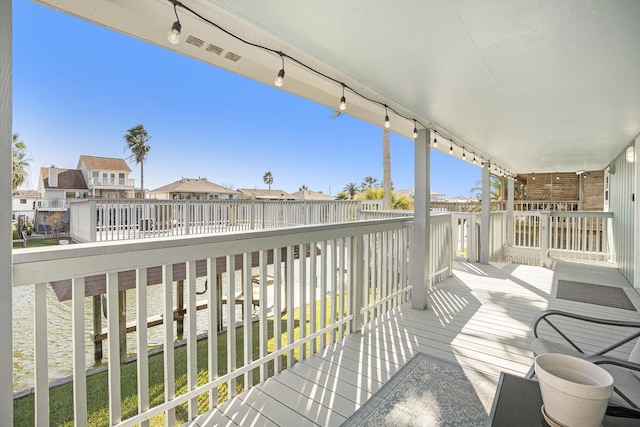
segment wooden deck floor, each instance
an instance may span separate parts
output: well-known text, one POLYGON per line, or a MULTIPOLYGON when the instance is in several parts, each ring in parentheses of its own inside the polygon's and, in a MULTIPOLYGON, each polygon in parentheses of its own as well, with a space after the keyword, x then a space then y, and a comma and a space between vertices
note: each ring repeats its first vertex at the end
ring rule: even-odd
MULTIPOLYGON (((557 260, 552 269, 511 264, 482 265, 459 262, 454 265, 454 276, 437 285, 431 293, 431 304, 428 310, 418 311, 405 304, 395 309, 357 334, 351 334, 341 342, 306 360, 195 420, 190 426, 238 425, 275 426, 338 426, 356 410, 409 359, 418 351, 461 364, 472 381, 475 374, 491 378, 495 388, 500 370, 524 376, 532 364, 530 321, 536 313, 547 308, 561 309, 593 316, 640 321, 638 312, 570 301, 555 298, 558 279, 605 285, 624 288, 636 307, 640 307, 640 296, 616 269, 609 266, 557 260)), ((576 331, 579 341, 590 342, 596 336, 611 337, 611 331, 576 331)))

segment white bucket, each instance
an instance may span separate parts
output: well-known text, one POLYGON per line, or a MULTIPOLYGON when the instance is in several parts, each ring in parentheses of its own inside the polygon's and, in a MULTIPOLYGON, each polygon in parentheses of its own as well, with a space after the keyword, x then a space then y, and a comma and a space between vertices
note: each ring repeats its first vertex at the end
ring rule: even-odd
POLYGON ((549 353, 535 357, 535 371, 539 381, 545 411, 547 415, 559 424, 571 427, 601 427, 609 400, 613 391, 613 377, 604 369, 592 363, 576 357, 560 354, 549 353))

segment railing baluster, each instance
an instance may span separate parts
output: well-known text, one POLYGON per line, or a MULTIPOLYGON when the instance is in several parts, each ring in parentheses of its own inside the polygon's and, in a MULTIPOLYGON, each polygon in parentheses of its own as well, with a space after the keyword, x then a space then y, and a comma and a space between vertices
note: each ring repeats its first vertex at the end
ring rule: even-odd
MULTIPOLYGON (((197 376, 198 372, 197 359, 197 345, 196 288, 196 262, 194 260, 186 262, 186 290, 187 294, 186 307, 186 316, 188 319, 187 356, 187 390, 192 392, 197 386, 197 376)), ((190 421, 198 416, 198 408, 197 397, 188 401, 188 416, 190 421)))
MULTIPOLYGON (((279 351, 282 347, 282 330, 281 326, 282 312, 282 297, 281 293, 282 285, 282 248, 278 247, 273 249, 274 277, 274 304, 273 308, 274 316, 273 330, 274 338, 274 351, 279 351)), ((278 356, 275 360, 274 372, 277 373, 281 372, 282 368, 282 357, 278 356)))
MULTIPOLYGON (((299 336, 302 341, 307 335, 307 325, 306 321, 307 301, 306 295, 308 284, 306 274, 306 266, 307 262, 306 249, 307 245, 303 243, 299 247, 299 262, 298 260, 299 268, 299 297, 300 301, 299 320, 299 336)), ((304 360, 306 357, 307 344, 305 342, 300 348, 300 360, 304 360)))
MULTIPOLYGON (((218 320, 219 316, 218 309, 220 301, 218 299, 218 285, 217 258, 207 258, 207 276, 206 278, 209 289, 207 302, 208 308, 208 326, 207 331, 208 339, 208 381, 211 382, 218 378, 218 346, 217 333, 219 329, 218 320)), ((216 387, 209 392, 209 410, 215 409, 218 403, 218 388, 216 387)))
POLYGON ((35 382, 34 386, 35 404, 35 420, 36 426, 49 426, 49 399, 48 376, 48 343, 47 320, 46 283, 38 283, 34 285, 34 350, 35 356, 34 364, 35 382))
MULTIPOLYGON (((244 348, 243 353, 244 367, 253 361, 252 352, 252 323, 253 293, 252 274, 251 261, 252 253, 248 252, 243 252, 242 280, 243 306, 243 344, 244 348)), ((253 371, 247 371, 244 375, 244 391, 249 390, 253 384, 253 371)))
MULTIPOLYGON (((337 239, 333 239, 331 243, 332 244, 331 249, 330 274, 331 297, 330 314, 330 321, 331 323, 335 322, 337 315, 337 305, 338 301, 337 288, 337 263, 338 241, 337 239)), ((332 344, 336 342, 337 332, 334 328, 331 332, 331 338, 330 343, 332 344)))
MULTIPOLYGON (((163 311, 164 323, 164 392, 165 402, 169 402, 175 398, 175 365, 173 323, 174 316, 173 299, 173 266, 169 264, 162 265, 163 285, 163 303, 164 307, 163 311)), ((175 408, 171 408, 165 412, 165 424, 169 426, 175 425, 175 408)))
MULTIPOLYGON (((294 294, 295 288, 294 277, 294 246, 287 246, 287 255, 285 267, 286 273, 285 290, 287 317, 287 345, 292 344, 294 337, 294 294)), ((287 359, 287 368, 292 367, 294 356, 294 350, 292 349, 289 353, 287 359)))
MULTIPOLYGON (((327 309, 326 311, 327 303, 327 277, 329 267, 327 263, 327 252, 328 248, 327 241, 324 239, 321 243, 320 280, 320 329, 327 327, 327 309)), ((327 334, 323 334, 320 341, 321 349, 324 349, 327 345, 327 334)))
POLYGON ((119 327, 118 281, 117 273, 107 273, 106 278, 107 318, 108 354, 108 369, 109 391, 109 416, 110 424, 118 424, 121 420, 121 397, 120 358, 119 327))
MULTIPOLYGON (((310 242, 310 256, 309 260, 310 280, 309 284, 310 292, 310 334, 314 334, 317 330, 316 326, 317 320, 317 251, 317 242, 310 242)), ((310 346, 311 354, 316 354, 318 339, 314 339, 310 346)))
MULTIPOLYGON (((235 278, 235 255, 226 255, 226 270, 228 278, 225 289, 227 304, 227 374, 236 370, 236 330, 235 307, 235 297, 236 293, 235 278)), ((228 381, 228 395, 230 399, 236 395, 236 378, 234 377, 228 381)))
MULTIPOLYGON (((262 358, 266 357, 268 353, 268 319, 267 315, 268 299, 268 276, 267 272, 268 264, 268 254, 266 250, 261 250, 259 253, 259 281, 260 285, 259 306, 259 357, 262 358)), ((260 382, 264 382, 268 376, 268 367, 267 363, 263 363, 260 370, 260 382)), ((274 321, 277 321, 277 317, 274 312, 274 321)), ((274 281, 274 290, 276 285, 274 281)))
MULTIPOLYGON (((147 320, 148 315, 147 300, 147 268, 138 268, 136 271, 136 312, 137 334, 137 380, 138 402, 138 413, 145 413, 149 408, 149 378, 147 320)), ((144 421, 140 427, 148 427, 148 421, 144 421)))
POLYGON ((85 336, 84 311, 85 289, 85 280, 83 276, 72 280, 72 315, 71 319, 72 323, 73 356, 73 383, 74 405, 74 425, 80 427, 85 426, 87 422, 87 395, 85 361, 85 336))

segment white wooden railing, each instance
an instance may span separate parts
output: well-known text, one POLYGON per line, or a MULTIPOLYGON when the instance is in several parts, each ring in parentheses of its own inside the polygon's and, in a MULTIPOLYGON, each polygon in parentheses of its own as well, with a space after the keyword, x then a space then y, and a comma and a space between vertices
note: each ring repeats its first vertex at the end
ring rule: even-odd
POLYGON ((70 238, 80 242, 126 240, 155 237, 188 235, 279 228, 303 225, 324 224, 356 221, 362 219, 364 214, 369 214, 381 208, 380 201, 258 201, 254 200, 176 201, 145 199, 92 199, 71 204, 70 238))
POLYGON ((541 263, 545 263, 549 256, 554 256, 600 260, 611 260, 611 254, 608 234, 614 214, 607 212, 518 212, 514 215, 513 232, 513 240, 510 251, 509 260, 522 263, 528 257, 538 257, 541 263))
MULTIPOLYGON (((186 405, 190 420, 198 414, 197 397, 209 392, 207 410, 218 405, 218 388, 227 386, 229 398, 234 396, 241 382, 244 390, 267 379, 268 365, 275 362, 275 372, 292 365, 298 359, 328 346, 411 297, 411 287, 409 261, 412 236, 412 218, 389 219, 199 236, 182 236, 120 242, 107 242, 21 250, 13 253, 14 287, 31 285, 34 289, 34 376, 35 411, 38 426, 49 424, 49 389, 47 283, 71 278, 72 294, 72 332, 68 371, 73 374, 74 413, 76 425, 86 425, 87 412, 86 353, 88 332, 85 328, 85 277, 101 276, 106 286, 108 361, 120 360, 118 297, 119 272, 134 271, 136 285, 135 319, 137 324, 136 348, 147 349, 147 276, 148 268, 160 266, 162 272, 163 318, 173 319, 175 307, 173 265, 184 264, 185 271, 187 391, 176 395, 174 342, 176 338, 173 327, 164 327, 164 398, 162 403, 150 408, 148 361, 147 351, 137 351, 138 413, 125 419, 122 415, 121 377, 118 364, 108 363, 109 424, 120 426, 144 425, 151 417, 163 414, 168 425, 174 425, 176 407, 186 405), (219 313, 224 313, 223 325, 227 328, 226 372, 218 377, 218 350, 215 339, 208 343, 208 379, 197 383, 196 352, 196 331, 204 329, 211 336, 216 336, 219 313), (206 294, 207 320, 196 321, 196 261, 205 263, 207 283, 221 283, 221 292, 211 290, 206 294), (249 303, 236 310, 235 295, 253 295, 253 278, 258 280, 259 305, 256 312, 249 303), (238 324, 237 310, 258 324, 259 357, 252 357, 252 322, 238 324), (242 363, 236 364, 236 340, 243 336, 242 363), (300 324, 298 340, 287 341, 283 334, 291 337, 296 324, 300 324), (288 315, 281 328, 280 315, 285 309, 288 315), (267 340, 272 340, 273 349, 268 351, 267 340), (267 299, 273 307, 268 312, 267 299)), ((435 283, 451 274, 450 215, 437 215, 432 220, 431 281, 435 283)))

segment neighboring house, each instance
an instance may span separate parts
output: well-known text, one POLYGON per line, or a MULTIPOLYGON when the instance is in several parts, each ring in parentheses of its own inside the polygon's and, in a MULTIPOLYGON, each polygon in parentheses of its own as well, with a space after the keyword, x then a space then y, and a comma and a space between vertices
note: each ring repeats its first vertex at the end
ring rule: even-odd
POLYGON ((81 171, 76 169, 65 169, 53 166, 41 168, 38 187, 39 198, 36 203, 36 211, 65 211, 68 207, 68 203, 74 199, 83 198, 87 198, 89 194, 87 185, 81 171))
POLYGON ((81 155, 78 164, 77 169, 81 171, 90 193, 90 197, 109 198, 130 198, 134 197, 134 180, 129 178, 131 171, 125 160, 117 158, 112 158, 81 155))
POLYGON ((204 178, 190 179, 192 178, 184 178, 180 180, 158 188, 149 192, 149 197, 154 199, 169 200, 221 200, 236 199, 240 197, 240 193, 236 191, 211 182, 204 178))
POLYGON ((275 189, 270 190, 266 189, 238 189, 244 196, 245 198, 261 200, 296 200, 295 196, 284 191, 275 189))
POLYGON ((301 200, 323 201, 324 200, 335 200, 335 197, 318 192, 313 191, 309 190, 302 190, 292 194, 296 199, 301 200))
POLYGON ((35 210, 36 202, 39 197, 38 191, 34 190, 18 190, 16 194, 12 197, 12 210, 14 218, 16 218, 21 215, 25 218, 26 221, 33 220, 35 215, 35 210))

